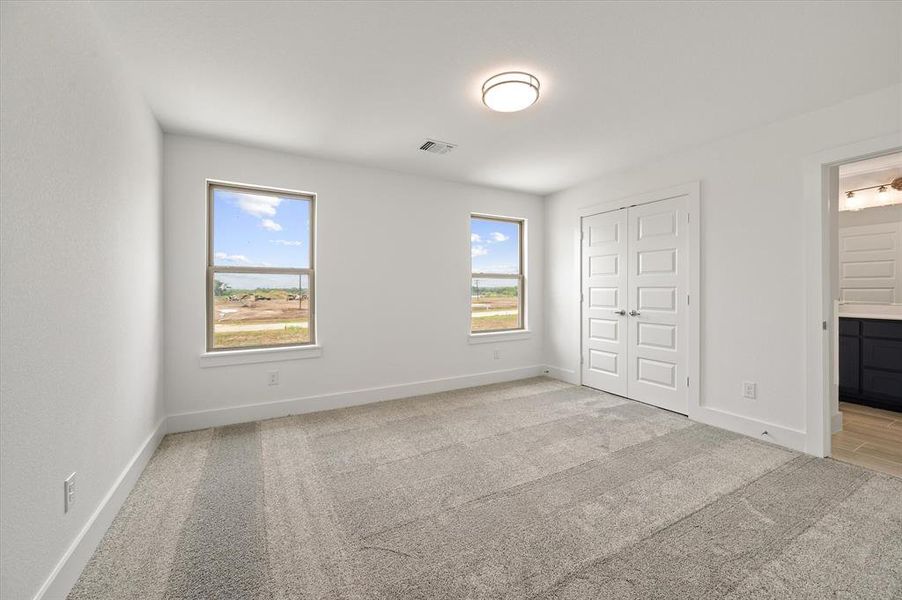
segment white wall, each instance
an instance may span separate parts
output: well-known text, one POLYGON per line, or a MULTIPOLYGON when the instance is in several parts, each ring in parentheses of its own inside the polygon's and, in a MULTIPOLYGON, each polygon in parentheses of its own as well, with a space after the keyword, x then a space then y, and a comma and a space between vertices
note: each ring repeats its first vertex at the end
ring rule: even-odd
POLYGON ((432 385, 450 387, 483 382, 468 375, 504 371, 490 377, 511 378, 535 372, 542 361, 542 308, 543 202, 540 197, 460 184, 189 137, 164 135, 165 352, 166 396, 171 425, 176 429, 333 407, 345 403, 408 395, 424 388, 394 385, 462 377, 432 385), (205 178, 317 192, 317 338, 323 349, 322 357, 284 362, 202 368, 198 361, 205 348, 205 178), (473 212, 525 217, 528 221, 528 307, 531 338, 494 344, 469 345, 469 214, 473 212), (280 386, 268 386, 266 371, 280 370, 280 386), (305 400, 242 410, 228 409, 300 398, 305 400), (346 396, 341 393, 389 386, 363 395, 346 396), (228 410, 191 417, 184 412, 228 410), (501 360, 493 360, 493 349, 501 350, 501 360))
POLYGON ((2 169, 2 231, 0 315, 2 322, 2 403, 0 409, 2 441, 2 499, 0 503, 0 597, 11 599, 29 599, 37 592, 121 474, 163 418, 160 351, 162 329, 161 280, 160 131, 140 96, 123 80, 123 70, 110 52, 87 4, 70 3, 2 3, 0 41, 2 110, 0 146, 2 169), (77 500, 70 513, 63 514, 63 479, 77 470, 77 500))
POLYGON ((546 204, 546 264, 553 265, 546 274, 546 361, 574 380, 579 374, 579 281, 577 208, 695 180, 701 180, 701 403, 723 415, 722 425, 747 432, 765 422, 773 441, 798 447, 805 430, 805 317, 806 313, 805 230, 803 199, 803 161, 807 157, 829 148, 900 131, 900 86, 894 86, 844 103, 723 139, 660 160, 606 176, 549 197, 546 204), (742 381, 758 382, 758 400, 741 398, 742 381))

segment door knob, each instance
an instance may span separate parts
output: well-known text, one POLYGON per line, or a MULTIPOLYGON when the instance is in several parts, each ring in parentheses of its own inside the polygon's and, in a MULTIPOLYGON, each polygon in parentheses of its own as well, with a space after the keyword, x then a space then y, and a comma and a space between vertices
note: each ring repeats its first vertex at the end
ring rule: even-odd
POLYGON ((619 309, 613 311, 615 314, 620 315, 622 316, 626 314, 626 311, 623 309, 619 309))
POLYGON ((629 313, 630 316, 639 316, 640 314, 641 313, 635 310, 631 310, 629 313))

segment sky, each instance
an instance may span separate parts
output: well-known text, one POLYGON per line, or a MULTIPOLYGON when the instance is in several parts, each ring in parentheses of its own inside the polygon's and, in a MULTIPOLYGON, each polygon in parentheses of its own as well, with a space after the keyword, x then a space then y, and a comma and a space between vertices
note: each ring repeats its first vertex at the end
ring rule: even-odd
MULTIPOLYGON (((471 218, 471 256, 472 272, 515 274, 519 272, 519 225, 513 222, 471 218)), ((505 285, 511 285, 508 279, 505 285)))

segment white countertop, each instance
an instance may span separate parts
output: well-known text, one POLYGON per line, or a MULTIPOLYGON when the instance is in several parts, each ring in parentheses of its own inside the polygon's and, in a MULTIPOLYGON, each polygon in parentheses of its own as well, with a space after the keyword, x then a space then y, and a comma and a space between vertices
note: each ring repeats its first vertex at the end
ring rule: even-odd
POLYGON ((876 319, 902 320, 902 304, 885 305, 873 304, 840 304, 838 308, 838 317, 876 319))

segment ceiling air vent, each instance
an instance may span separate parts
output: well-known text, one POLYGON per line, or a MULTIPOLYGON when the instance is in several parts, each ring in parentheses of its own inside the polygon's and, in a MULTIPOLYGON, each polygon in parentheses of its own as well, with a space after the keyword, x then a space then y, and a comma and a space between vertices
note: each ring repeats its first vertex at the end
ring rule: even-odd
POLYGON ((418 148, 421 150, 437 154, 447 154, 457 147, 455 144, 429 139, 428 139, 418 148))

